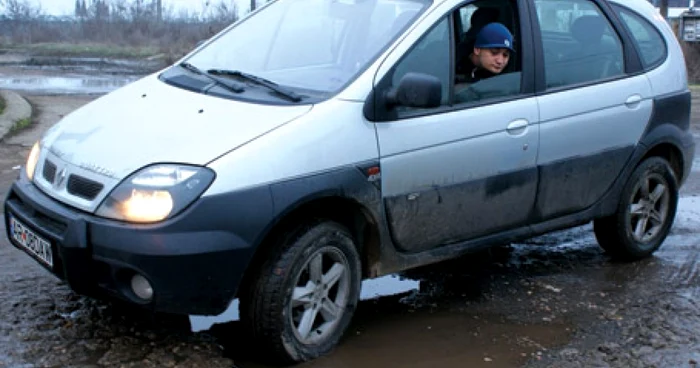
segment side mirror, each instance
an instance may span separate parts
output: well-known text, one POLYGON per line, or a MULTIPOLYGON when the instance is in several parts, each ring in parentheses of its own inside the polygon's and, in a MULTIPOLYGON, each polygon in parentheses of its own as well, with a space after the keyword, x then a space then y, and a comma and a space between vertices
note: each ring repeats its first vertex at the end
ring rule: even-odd
POLYGON ((386 102, 388 106, 400 105, 402 106, 422 108, 431 108, 440 106, 442 98, 442 83, 437 77, 427 74, 410 72, 403 76, 398 86, 387 92, 386 97, 386 102))

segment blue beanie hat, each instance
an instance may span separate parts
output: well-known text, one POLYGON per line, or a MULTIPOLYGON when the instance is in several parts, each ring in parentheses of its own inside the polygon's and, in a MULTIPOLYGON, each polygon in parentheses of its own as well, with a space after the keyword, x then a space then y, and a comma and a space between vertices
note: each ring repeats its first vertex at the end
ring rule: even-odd
POLYGON ((511 33, 506 27, 499 23, 489 23, 480 30, 476 37, 474 47, 479 48, 503 48, 508 49, 514 52, 513 45, 513 39, 511 33))

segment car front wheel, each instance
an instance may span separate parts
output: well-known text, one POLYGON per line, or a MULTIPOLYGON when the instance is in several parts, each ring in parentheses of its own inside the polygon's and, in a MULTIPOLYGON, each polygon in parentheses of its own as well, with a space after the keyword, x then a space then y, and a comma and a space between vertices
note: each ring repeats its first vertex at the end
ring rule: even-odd
POLYGON ((253 284, 247 299, 242 301, 241 317, 250 328, 265 359, 283 363, 295 363, 311 360, 329 353, 338 343, 350 322, 359 298, 361 269, 360 258, 353 238, 346 228, 334 222, 326 221, 295 230, 274 249, 260 271, 257 281, 253 284))

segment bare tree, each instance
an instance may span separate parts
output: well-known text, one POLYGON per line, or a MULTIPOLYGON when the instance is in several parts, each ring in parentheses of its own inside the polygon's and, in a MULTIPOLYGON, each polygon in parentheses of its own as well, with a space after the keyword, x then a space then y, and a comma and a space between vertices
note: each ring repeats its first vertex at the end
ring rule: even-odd
POLYGON ((84 18, 88 16, 88 11, 87 6, 85 0, 80 0, 80 7, 81 5, 80 12, 80 17, 84 18))
POLYGON ((4 11, 6 17, 13 20, 32 20, 37 18, 42 15, 43 11, 39 5, 34 5, 27 0, 0 0, 0 6, 4 11))
POLYGON ((133 19, 140 19, 144 16, 144 11, 143 0, 135 0, 131 8, 132 16, 133 19))
POLYGON ((45 16, 38 4, 40 0, 0 0, 0 34, 5 42, 16 45, 25 45, 35 43, 64 43, 79 44, 84 42, 97 43, 124 48, 130 57, 142 53, 158 52, 166 60, 176 60, 190 50, 198 41, 208 38, 238 19, 237 0, 201 0, 205 5, 201 12, 174 8, 168 1, 158 0, 73 0, 75 7, 75 17, 73 21, 57 20, 45 16))
POLYGON ((220 1, 214 8, 214 13, 211 20, 218 23, 229 23, 235 21, 237 18, 237 8, 235 2, 230 5, 224 1, 220 1))

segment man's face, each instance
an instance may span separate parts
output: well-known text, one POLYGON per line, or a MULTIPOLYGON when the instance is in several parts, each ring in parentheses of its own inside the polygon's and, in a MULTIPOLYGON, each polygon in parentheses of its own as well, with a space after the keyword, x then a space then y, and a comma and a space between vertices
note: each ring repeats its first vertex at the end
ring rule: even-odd
POLYGON ((485 49, 475 48, 474 53, 477 57, 479 66, 495 74, 501 73, 508 63, 510 55, 510 50, 503 48, 489 49, 485 49))

